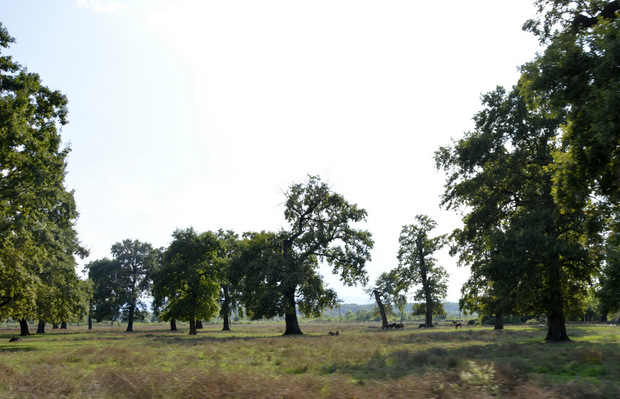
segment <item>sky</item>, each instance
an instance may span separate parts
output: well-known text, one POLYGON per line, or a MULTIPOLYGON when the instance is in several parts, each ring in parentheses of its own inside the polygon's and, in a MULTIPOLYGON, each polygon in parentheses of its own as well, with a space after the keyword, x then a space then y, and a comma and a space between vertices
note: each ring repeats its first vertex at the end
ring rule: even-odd
MULTIPOLYGON (((238 0, 222 1, 200 0, 0 0, 0 21, 17 42, 2 52, 41 77, 44 84, 65 94, 69 101, 69 124, 62 128, 62 138, 72 149, 68 159, 67 188, 74 190, 80 216, 76 225, 82 244, 91 251, 89 258, 79 261, 79 266, 110 255, 110 246, 127 238, 166 248, 175 229, 254 231, 274 231, 287 226, 283 214, 284 194, 292 184, 305 181, 308 175, 318 175, 338 193, 368 212, 367 222, 359 226, 372 232, 375 243, 367 270, 371 285, 380 273, 397 267, 398 238, 403 225, 412 224, 416 215, 427 214, 439 224, 431 235, 445 234, 460 226, 462 214, 439 207, 446 176, 434 166, 433 153, 473 128, 472 116, 481 109, 479 96, 499 85, 510 87, 518 82, 518 66, 532 59, 539 47, 536 38, 520 29, 534 14, 533 0, 506 1, 490 0, 401 1, 397 0, 238 0)), ((470 270, 457 266, 457 260, 442 249, 435 257, 450 275, 447 301, 457 301, 470 270)), ((327 266, 320 269, 327 284, 347 303, 369 303, 371 299, 361 286, 345 288, 327 266)))

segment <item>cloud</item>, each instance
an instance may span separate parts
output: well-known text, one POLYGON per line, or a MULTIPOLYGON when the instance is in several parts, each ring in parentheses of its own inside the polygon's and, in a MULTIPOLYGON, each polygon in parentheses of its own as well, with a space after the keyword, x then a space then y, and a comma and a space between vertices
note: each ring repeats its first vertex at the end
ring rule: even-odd
POLYGON ((77 0, 78 6, 91 9, 96 13, 109 14, 117 14, 128 8, 126 5, 119 2, 111 1, 106 2, 98 0, 77 0))

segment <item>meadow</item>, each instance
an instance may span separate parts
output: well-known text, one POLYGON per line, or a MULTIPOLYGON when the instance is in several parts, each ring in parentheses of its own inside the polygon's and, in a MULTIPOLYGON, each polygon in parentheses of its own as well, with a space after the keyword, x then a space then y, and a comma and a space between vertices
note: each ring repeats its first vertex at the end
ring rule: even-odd
POLYGON ((54 397, 59 398, 348 398, 600 398, 620 397, 620 327, 588 325, 568 325, 571 343, 544 343, 545 326, 508 326, 502 331, 493 331, 491 327, 467 327, 457 330, 447 324, 426 330, 409 323, 404 330, 381 330, 378 323, 301 323, 303 336, 281 336, 285 325, 277 323, 234 324, 231 331, 223 332, 220 325, 207 325, 195 336, 188 336, 187 326, 179 325, 179 331, 171 333, 166 325, 136 325, 134 333, 124 333, 124 326, 97 325, 92 331, 83 326, 70 326, 68 330, 54 330, 9 342, 20 330, 10 327, 0 328, 0 398, 54 397), (328 332, 337 330, 340 335, 331 337, 328 332))

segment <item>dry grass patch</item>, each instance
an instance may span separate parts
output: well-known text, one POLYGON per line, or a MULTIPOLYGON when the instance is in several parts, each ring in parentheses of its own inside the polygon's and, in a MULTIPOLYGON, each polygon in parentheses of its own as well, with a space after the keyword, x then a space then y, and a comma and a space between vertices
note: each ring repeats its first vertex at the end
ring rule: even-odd
POLYGON ((543 330, 534 328, 512 328, 498 333, 489 329, 475 328, 454 331, 451 327, 422 330, 386 331, 363 324, 317 324, 302 325, 304 336, 282 337, 282 325, 266 324, 235 326, 232 332, 220 332, 218 326, 209 326, 196 336, 189 336, 186 331, 173 333, 158 325, 128 335, 119 329, 78 330, 31 337, 13 345, 8 344, 9 332, 0 335, 7 337, 5 343, 0 343, 0 398, 54 397, 69 398, 274 398, 409 398, 414 397, 463 398, 505 397, 510 398, 584 397, 601 398, 618 396, 620 375, 620 342, 618 332, 582 326, 574 343, 554 345, 542 344, 543 330), (329 330, 340 330, 340 336, 327 336, 329 330))

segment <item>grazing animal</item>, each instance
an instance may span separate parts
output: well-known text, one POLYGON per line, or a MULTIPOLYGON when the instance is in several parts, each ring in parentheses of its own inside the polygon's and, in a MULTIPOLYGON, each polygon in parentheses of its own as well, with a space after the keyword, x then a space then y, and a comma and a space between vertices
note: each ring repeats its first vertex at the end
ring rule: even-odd
POLYGON ((402 323, 398 323, 395 325, 395 329, 404 329, 404 324, 402 323))
POLYGON ((11 342, 15 342, 20 340, 20 338, 18 337, 13 337, 8 341, 11 342))
POLYGON ((461 322, 456 322, 458 323, 454 323, 455 327, 455 329, 458 329, 459 327, 463 327, 462 326, 461 322))
POLYGON ((423 328, 427 327, 426 326, 426 325, 424 322, 423 324, 419 324, 419 325, 418 329, 423 328))
POLYGON ((390 324, 386 324, 382 326, 382 329, 392 329, 397 328, 397 323, 392 323, 390 324))
POLYGON ((338 329, 335 333, 330 331, 328 333, 329 336, 336 336, 340 335, 338 329))

